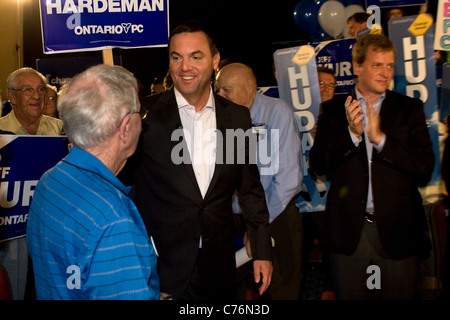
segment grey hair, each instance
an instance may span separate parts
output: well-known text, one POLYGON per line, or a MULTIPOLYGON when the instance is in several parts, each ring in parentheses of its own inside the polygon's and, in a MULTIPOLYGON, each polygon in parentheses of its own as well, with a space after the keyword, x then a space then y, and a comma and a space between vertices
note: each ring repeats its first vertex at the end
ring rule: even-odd
POLYGON ((32 68, 27 67, 23 67, 14 71, 8 76, 7 81, 7 87, 10 89, 17 89, 17 79, 20 75, 27 74, 34 74, 41 78, 43 84, 47 86, 47 78, 42 74, 38 71, 32 68))
POLYGON ((98 145, 103 142, 118 129, 121 121, 126 115, 137 111, 138 105, 138 92, 137 81, 133 74, 124 68, 119 66, 112 66, 104 64, 100 64, 89 68, 71 79, 61 90, 57 107, 60 117, 64 123, 64 130, 67 136, 74 146, 84 149, 90 148, 98 145))

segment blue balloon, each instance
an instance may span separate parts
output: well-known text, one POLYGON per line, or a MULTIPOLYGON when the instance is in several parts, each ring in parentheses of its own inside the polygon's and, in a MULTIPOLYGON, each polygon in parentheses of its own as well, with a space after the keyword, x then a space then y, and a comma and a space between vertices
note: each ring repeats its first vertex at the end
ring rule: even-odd
POLYGON ((319 8, 313 0, 301 0, 296 6, 293 14, 295 23, 298 28, 309 35, 314 35, 320 30, 320 26, 318 20, 318 14, 319 8))
POLYGON ((330 34, 329 36, 321 27, 319 27, 319 31, 315 34, 310 36, 311 43, 312 42, 321 42, 330 38, 330 34))

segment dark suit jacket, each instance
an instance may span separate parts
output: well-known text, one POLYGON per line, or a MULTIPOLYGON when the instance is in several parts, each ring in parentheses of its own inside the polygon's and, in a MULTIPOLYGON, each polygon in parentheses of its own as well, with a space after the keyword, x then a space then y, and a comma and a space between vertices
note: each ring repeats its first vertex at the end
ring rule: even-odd
POLYGON ((269 216, 257 166, 248 164, 248 148, 244 148, 247 158, 245 163, 237 164, 239 146, 235 145, 233 154, 225 146, 230 142, 227 138, 226 129, 251 129, 251 117, 248 109, 215 95, 217 129, 221 131, 223 138, 223 149, 218 144, 215 171, 204 200, 197 183, 184 140, 178 138, 171 142, 171 136, 175 129, 181 128, 181 122, 173 88, 169 92, 147 97, 143 100, 142 106, 148 108, 148 116, 143 122, 143 131, 137 153, 139 158, 135 177, 136 193, 136 203, 146 225, 148 232, 154 239, 159 256, 158 260, 161 291, 170 293, 177 299, 187 286, 193 271, 199 249, 199 240, 202 235, 201 275, 206 297, 210 298, 231 297, 235 281, 235 256, 233 226, 232 196, 237 189, 253 247, 253 258, 264 260, 271 260, 271 247, 268 226, 269 216), (182 157, 187 160, 180 164, 174 163, 174 159, 182 157))
MULTIPOLYGON (((434 156, 423 109, 423 103, 418 99, 414 99, 388 90, 380 110, 381 129, 386 135, 386 141, 383 150, 378 154, 374 148, 372 158, 372 182, 374 203, 379 237, 386 254, 392 259, 399 259, 418 254, 423 242, 426 223, 422 200, 417 187, 426 185, 430 179, 434 165, 434 156)), ((368 161, 364 139, 356 148, 349 134, 344 104, 347 95, 342 95, 322 104, 314 143, 310 152, 309 167, 316 175, 326 175, 331 182, 327 198, 326 211, 330 251, 349 255, 355 251, 360 238, 364 217, 368 192, 368 161)))

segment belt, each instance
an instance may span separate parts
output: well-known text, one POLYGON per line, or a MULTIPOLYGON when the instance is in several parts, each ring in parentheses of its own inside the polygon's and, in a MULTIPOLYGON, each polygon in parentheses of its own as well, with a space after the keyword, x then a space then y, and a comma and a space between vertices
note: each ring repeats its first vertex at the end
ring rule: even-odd
POLYGON ((376 221, 376 215, 372 212, 365 212, 365 216, 364 216, 367 222, 372 223, 376 221))

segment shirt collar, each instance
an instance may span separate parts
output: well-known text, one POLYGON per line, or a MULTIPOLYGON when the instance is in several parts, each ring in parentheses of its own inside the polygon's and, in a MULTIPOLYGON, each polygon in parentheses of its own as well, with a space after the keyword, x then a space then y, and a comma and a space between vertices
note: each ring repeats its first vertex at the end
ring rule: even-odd
MULTIPOLYGON (((28 131, 23 127, 17 118, 15 114, 14 108, 10 111, 11 125, 11 130, 8 130, 18 135, 29 135, 28 131)), ((44 130, 44 126, 47 124, 44 121, 44 117, 45 116, 41 115, 38 128, 37 135, 41 135, 44 130)))
MULTIPOLYGON (((177 103, 179 109, 180 109, 191 106, 178 90, 175 88, 174 87, 175 96, 177 103)), ((208 100, 204 109, 201 110, 203 110, 207 108, 212 109, 214 112, 215 110, 215 103, 213 97, 213 93, 212 88, 210 88, 210 92, 208 100)))
MULTIPOLYGON (((359 85, 357 84, 356 83, 355 92, 357 100, 361 101, 362 98, 366 103, 366 100, 362 95, 359 90, 359 85)), ((381 103, 384 99, 386 95, 386 92, 383 92, 378 98, 376 102, 377 103, 381 103)))
POLYGON ((96 157, 87 151, 76 147, 71 147, 69 153, 64 161, 82 170, 96 174, 124 193, 128 195, 131 190, 131 187, 126 186, 96 157))

